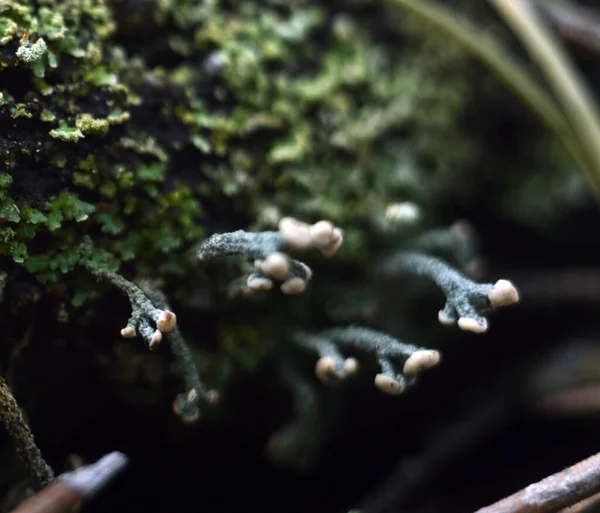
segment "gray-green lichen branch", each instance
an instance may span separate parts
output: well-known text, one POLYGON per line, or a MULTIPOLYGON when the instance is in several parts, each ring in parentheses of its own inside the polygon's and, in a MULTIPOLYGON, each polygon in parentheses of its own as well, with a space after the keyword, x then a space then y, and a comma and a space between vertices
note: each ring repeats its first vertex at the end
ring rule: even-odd
POLYGON ((132 307, 132 314, 126 327, 121 330, 121 335, 125 338, 134 338, 138 332, 145 340, 151 350, 157 349, 162 340, 164 334, 168 334, 167 341, 182 373, 186 391, 178 395, 173 404, 173 411, 187 423, 194 423, 201 417, 200 406, 205 405, 213 406, 218 403, 219 396, 215 390, 209 390, 201 380, 192 354, 177 325, 176 316, 169 307, 164 296, 161 292, 154 290, 145 291, 133 283, 127 280, 117 273, 103 269, 86 260, 82 262, 85 267, 96 276, 106 279, 127 294, 132 307), (151 323, 155 324, 154 328, 151 323))
POLYGON ((88 261, 84 261, 84 266, 97 277, 108 280, 112 284, 127 294, 132 308, 132 313, 126 327, 121 330, 121 335, 125 338, 133 338, 139 333, 148 344, 149 349, 155 350, 161 342, 164 334, 172 332, 176 326, 176 316, 171 310, 157 308, 147 296, 143 290, 117 273, 99 268, 88 261))
POLYGON ((202 260, 241 254, 254 265, 254 270, 247 279, 247 286, 252 289, 271 290, 274 281, 282 282, 280 288, 284 294, 297 294, 303 292, 312 275, 310 268, 303 263, 288 256, 287 252, 291 250, 305 250, 311 248, 319 248, 327 258, 332 255, 339 249, 343 241, 342 231, 329 221, 323 220, 311 225, 286 216, 279 221, 279 230, 252 233, 241 230, 234 232, 214 235, 202 244, 198 251, 198 257, 202 260))
MULTIPOLYGON (((185 423, 195 423, 201 416, 200 407, 204 405, 211 407, 216 405, 219 400, 219 392, 207 388, 201 380, 190 348, 176 325, 166 338, 182 374, 186 392, 178 394, 173 404, 173 410, 185 423)), ((164 295, 157 291, 148 292, 154 303, 160 306, 165 311, 170 311, 164 295)))
POLYGON ((519 298, 518 291, 510 281, 502 279, 493 284, 482 284, 476 283, 463 276, 446 262, 440 259, 432 257, 416 251, 400 251, 383 262, 379 269, 382 276, 387 277, 402 274, 406 274, 427 277, 434 281, 442 290, 446 297, 446 306, 439 312, 438 319, 443 325, 451 325, 457 323, 462 330, 480 333, 487 331, 488 322, 485 316, 489 311, 518 302, 519 298))
POLYGON ((320 357, 315 368, 316 375, 324 382, 340 381, 353 374, 358 370, 358 361, 353 358, 344 358, 337 346, 352 347, 362 352, 375 354, 382 371, 375 378, 375 385, 383 392, 392 395, 397 395, 403 392, 407 386, 414 384, 419 373, 438 364, 441 358, 439 352, 404 343, 387 334, 368 328, 356 326, 350 326, 341 328, 333 328, 314 334, 301 331, 290 332, 291 341, 298 346, 318 353, 320 357))

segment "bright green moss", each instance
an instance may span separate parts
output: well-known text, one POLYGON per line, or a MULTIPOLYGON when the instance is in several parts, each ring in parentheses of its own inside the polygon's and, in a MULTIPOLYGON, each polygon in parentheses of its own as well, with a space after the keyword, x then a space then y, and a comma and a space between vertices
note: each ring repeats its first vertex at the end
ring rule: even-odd
POLYGON ((61 121, 58 128, 53 129, 49 131, 50 136, 61 140, 67 142, 76 142, 84 136, 80 128, 69 127, 67 124, 61 121))

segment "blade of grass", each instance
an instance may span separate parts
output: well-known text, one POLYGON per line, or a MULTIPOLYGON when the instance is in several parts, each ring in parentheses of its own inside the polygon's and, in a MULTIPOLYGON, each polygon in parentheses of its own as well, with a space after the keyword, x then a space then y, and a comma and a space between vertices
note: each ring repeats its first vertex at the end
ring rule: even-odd
POLYGON ((600 117, 593 97, 563 46, 559 43, 528 1, 518 0, 488 0, 503 17, 541 68, 554 91, 586 155, 586 160, 590 163, 593 182, 597 189, 600 190, 600 117))
MULTIPOLYGON (((482 62, 539 117, 546 126, 563 144, 568 152, 583 170, 589 172, 592 165, 567 119, 554 100, 529 72, 519 63, 494 39, 469 22, 456 17, 445 8, 435 5, 425 0, 384 0, 390 5, 407 10, 435 27, 441 32, 451 37, 471 54, 482 62)), ((594 183, 596 192, 600 192, 600 171, 594 183)))

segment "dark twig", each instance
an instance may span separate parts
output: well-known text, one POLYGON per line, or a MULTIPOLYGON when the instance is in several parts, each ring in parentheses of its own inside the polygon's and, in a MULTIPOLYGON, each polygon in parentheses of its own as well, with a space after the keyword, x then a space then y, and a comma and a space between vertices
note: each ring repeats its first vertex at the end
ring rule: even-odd
POLYGON ((14 397, 4 379, 0 377, 0 420, 14 443, 18 455, 21 461, 28 472, 35 480, 39 486, 44 486, 54 479, 54 474, 51 468, 44 460, 40 450, 35 443, 32 433, 15 398, 14 397))
POLYGON ((600 453, 591 457, 525 488, 518 492, 490 506, 480 509, 475 513, 557 513, 563 508, 573 505, 599 492, 600 488, 600 453))
POLYGON ((81 507, 82 502, 91 500, 102 489, 117 475, 125 469, 128 463, 128 458, 122 453, 115 451, 103 457, 95 463, 89 465, 85 465, 65 474, 61 474, 54 482, 32 497, 21 504, 10 513, 78 513, 81 507))

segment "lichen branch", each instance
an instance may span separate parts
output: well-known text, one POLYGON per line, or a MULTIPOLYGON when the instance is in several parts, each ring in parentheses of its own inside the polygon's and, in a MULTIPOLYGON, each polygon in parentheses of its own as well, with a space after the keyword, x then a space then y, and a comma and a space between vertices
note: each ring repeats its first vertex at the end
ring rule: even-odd
POLYGON ((305 349, 316 351, 320 356, 315 368, 316 375, 324 382, 339 381, 355 373, 358 369, 358 361, 352 357, 344 359, 337 346, 349 346, 364 352, 374 354, 381 368, 381 372, 375 376, 375 385, 386 394, 397 395, 403 392, 407 386, 414 384, 419 373, 438 364, 441 358, 439 352, 404 343, 387 334, 368 328, 357 326, 349 326, 341 328, 332 328, 316 334, 312 334, 301 331, 294 331, 290 333, 290 338, 293 343, 305 349))
POLYGON ((121 330, 121 335, 125 338, 133 338, 139 333, 147 342, 150 350, 156 349, 163 339, 163 334, 168 334, 167 341, 182 373, 186 391, 177 396, 173 404, 173 411, 188 423, 195 423, 200 417, 200 406, 204 404, 215 405, 219 398, 217 391, 207 389, 201 380, 192 354, 177 325, 176 316, 167 304, 165 296, 161 292, 154 290, 143 290, 117 273, 105 270, 93 264, 88 260, 82 264, 95 275, 107 280, 127 294, 132 307, 132 314, 125 328, 121 330), (155 323, 155 329, 150 323, 155 323))
POLYGON ((274 281, 281 282, 280 289, 285 294, 297 294, 303 292, 312 275, 310 268, 305 264, 288 256, 287 252, 291 250, 305 250, 312 247, 319 248, 325 256, 332 256, 342 244, 343 238, 341 230, 328 221, 322 221, 309 225, 289 217, 280 219, 278 232, 271 231, 251 233, 240 230, 233 232, 213 235, 199 247, 198 256, 201 261, 224 256, 241 255, 254 265, 254 270, 247 279, 247 284, 250 289, 271 290, 274 281))
POLYGON ((458 321, 458 325, 462 330, 480 333, 487 331, 488 322, 485 316, 491 310, 516 303, 519 299, 518 292, 512 283, 506 280, 499 280, 494 284, 482 284, 476 283, 463 276, 445 261, 414 251, 401 251, 384 261, 380 268, 381 274, 387 277, 400 274, 407 274, 426 277, 434 281, 443 291, 447 300, 445 307, 439 312, 438 319, 443 325, 452 325, 458 321))
POLYGON ((143 290, 117 273, 99 268, 88 261, 82 263, 86 268, 96 276, 107 280, 112 284, 127 294, 132 308, 132 313, 126 327, 121 330, 121 335, 125 338, 133 338, 139 333, 148 344, 150 350, 156 349, 161 342, 164 334, 172 332, 176 326, 176 316, 171 310, 157 308, 147 296, 143 290))
MULTIPOLYGON (((173 411, 187 423, 194 423, 200 418, 201 414, 200 407, 203 405, 213 406, 217 404, 219 400, 218 392, 207 388, 200 378, 198 370, 189 347, 177 326, 167 335, 167 341, 178 365, 182 373, 185 389, 185 393, 178 394, 173 404, 173 411)), ((163 294, 157 291, 153 291, 148 293, 155 304, 168 311, 169 307, 163 294)))

